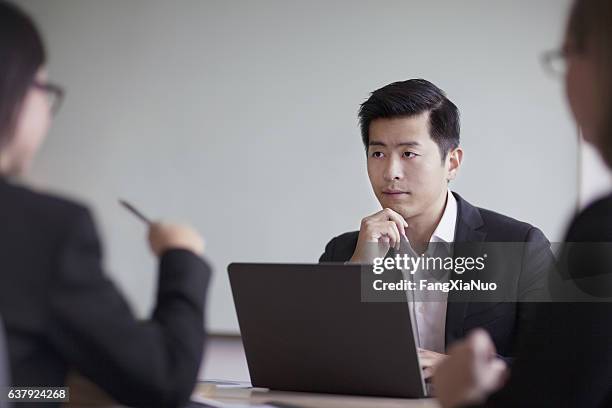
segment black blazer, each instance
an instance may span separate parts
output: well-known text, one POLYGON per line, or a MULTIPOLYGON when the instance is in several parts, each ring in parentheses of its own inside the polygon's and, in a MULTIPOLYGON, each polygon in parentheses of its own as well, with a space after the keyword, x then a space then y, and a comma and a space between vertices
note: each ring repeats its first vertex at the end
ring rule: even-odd
MULTIPOLYGON (((608 302, 539 303, 535 324, 522 341, 507 384, 501 391, 491 396, 484 406, 491 407, 602 407, 612 407, 612 303, 608 302)), ((602 246, 589 244, 573 249, 569 243, 561 253, 560 259, 568 259, 569 273, 566 277, 575 280, 588 291, 599 292, 605 291, 608 297, 612 294, 612 194, 594 203, 576 216, 568 230, 565 241, 571 243, 606 243, 602 246)))
MULTIPOLYGON (((5 340, 5 336, 4 329, 1 317, 0 318, 0 389, 4 390, 9 385, 8 368, 8 358, 6 352, 5 340)), ((7 408, 8 404, 5 398, 4 399, 5 395, 0 396, 0 408, 7 408)))
POLYGON ((203 310, 210 269, 202 259, 187 250, 168 250, 160 259, 156 306, 149 320, 138 322, 119 291, 102 271, 102 252, 93 221, 88 210, 80 205, 14 185, 0 179, 0 312, 6 329, 12 384, 16 386, 64 386, 68 369, 74 368, 100 386, 118 401, 127 405, 147 407, 158 406, 177 407, 187 402, 196 380, 205 339, 203 310))
MULTIPOLYGON (((455 231, 455 241, 454 257, 468 255, 459 243, 507 242, 528 243, 528 249, 518 257, 508 257, 507 261, 497 268, 498 280, 503 280, 507 287, 513 287, 515 299, 524 300, 531 296, 538 297, 545 287, 545 274, 553 259, 548 240, 540 230, 528 224, 494 212, 471 205, 458 194, 453 192, 457 202, 457 219, 455 231)), ((465 336, 472 328, 481 327, 489 332, 501 356, 510 358, 514 355, 518 341, 518 333, 531 323, 533 316, 533 304, 526 302, 476 302, 462 301, 464 294, 452 290, 448 295, 445 335, 446 347, 465 336)), ((345 262, 350 259, 356 247, 359 231, 354 231, 333 238, 327 245, 318 262, 345 262)), ((476 278, 475 272, 466 273, 460 279, 469 280, 476 278)), ((472 250, 478 245, 470 244, 472 250)))

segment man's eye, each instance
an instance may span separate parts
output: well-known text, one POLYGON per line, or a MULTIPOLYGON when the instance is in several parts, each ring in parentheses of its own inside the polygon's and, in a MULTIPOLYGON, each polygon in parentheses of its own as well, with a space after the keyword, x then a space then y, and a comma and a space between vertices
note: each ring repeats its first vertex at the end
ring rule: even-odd
POLYGON ((371 156, 375 158, 382 158, 384 156, 383 152, 377 151, 375 151, 371 153, 371 156))
POLYGON ((418 155, 412 152, 406 151, 408 152, 404 152, 403 155, 406 158, 412 158, 417 156, 418 155))

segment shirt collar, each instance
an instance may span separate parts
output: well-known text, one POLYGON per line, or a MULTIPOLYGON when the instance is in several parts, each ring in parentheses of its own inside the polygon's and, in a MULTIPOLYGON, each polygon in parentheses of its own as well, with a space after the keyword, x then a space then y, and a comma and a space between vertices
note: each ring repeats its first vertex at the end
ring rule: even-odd
POLYGON ((430 242, 441 242, 452 243, 454 240, 457 215, 457 203, 455 198, 451 191, 447 189, 447 196, 446 205, 442 216, 430 239, 430 242))

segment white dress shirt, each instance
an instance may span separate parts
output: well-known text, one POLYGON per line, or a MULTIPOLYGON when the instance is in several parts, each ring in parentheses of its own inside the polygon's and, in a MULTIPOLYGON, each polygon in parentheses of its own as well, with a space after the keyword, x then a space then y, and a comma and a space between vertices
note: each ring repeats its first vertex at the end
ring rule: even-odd
MULTIPOLYGON (((413 297, 409 296, 411 313, 415 320, 414 325, 415 331, 418 337, 418 346, 424 349, 440 353, 445 353, 445 325, 447 305, 447 294, 438 291, 434 292, 420 291, 416 301, 413 297)), ((457 216, 457 203, 455 198, 452 193, 448 189, 446 204, 443 214, 429 241, 430 243, 440 242, 449 243, 446 256, 452 256, 452 244, 454 240, 457 216)), ((421 279, 426 279, 430 281, 435 279, 427 274, 427 271, 418 271, 412 276, 417 283, 421 279)), ((448 279, 448 273, 443 279, 448 279)))

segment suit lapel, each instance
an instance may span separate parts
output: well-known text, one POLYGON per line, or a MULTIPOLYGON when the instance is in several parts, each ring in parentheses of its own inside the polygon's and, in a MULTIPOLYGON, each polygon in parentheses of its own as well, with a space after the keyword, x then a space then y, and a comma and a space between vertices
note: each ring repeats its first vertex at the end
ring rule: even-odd
MULTIPOLYGON (((453 258, 462 257, 475 257, 479 256, 480 248, 486 237, 486 229, 479 210, 463 199, 458 194, 453 192, 457 202, 457 219, 455 233, 455 239, 453 253, 453 258)), ((465 335, 463 323, 469 303, 470 292, 454 291, 450 291, 448 294, 445 335, 446 346, 465 335)), ((451 273, 451 279, 457 279, 465 281, 469 281, 476 278, 476 270, 471 271, 466 271, 462 276, 455 273, 451 273)))

